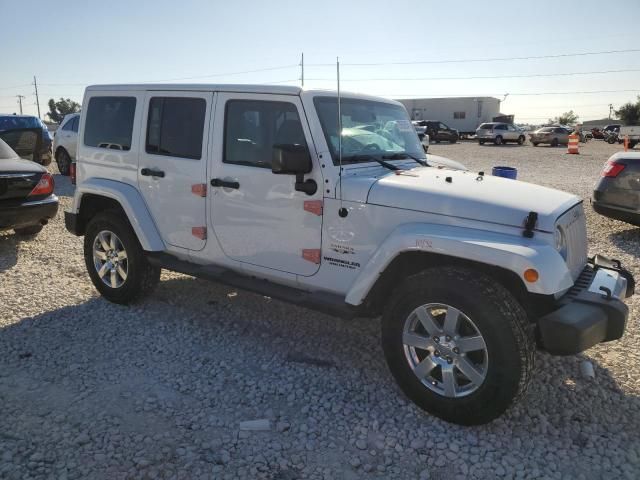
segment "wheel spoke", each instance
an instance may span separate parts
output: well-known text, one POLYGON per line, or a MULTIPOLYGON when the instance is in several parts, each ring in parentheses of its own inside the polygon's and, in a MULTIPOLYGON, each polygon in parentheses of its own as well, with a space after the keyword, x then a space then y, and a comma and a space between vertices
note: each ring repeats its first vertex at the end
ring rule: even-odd
POLYGON ((95 250, 94 254, 96 258, 106 262, 107 260, 107 256, 105 252, 97 250, 95 250))
POLYGON ((415 367, 413 370, 418 377, 421 380, 427 377, 431 372, 437 365, 429 355, 417 365, 415 367))
POLYGON ((105 252, 111 249, 108 242, 107 241, 105 233, 100 233, 99 237, 98 237, 102 247, 105 252))
POLYGON ((98 271, 98 275, 102 278, 106 275, 107 272, 110 268, 110 263, 106 261, 98 271))
POLYGON ((116 250, 116 238, 114 234, 112 232, 110 235, 110 243, 109 241, 110 249, 112 250, 116 250))
POLYGON ((127 254, 125 250, 122 250, 117 253, 117 260, 121 261, 127 259, 127 254))
POLYGON ((111 287, 113 288, 117 288, 117 270, 112 268, 110 272, 110 279, 111 287))
POLYGON ((440 327, 436 324, 435 320, 431 314, 425 307, 420 307, 416 310, 416 314, 421 323, 429 335, 434 335, 440 332, 440 327))
POLYGON ((429 338, 415 333, 405 332, 403 335, 403 342, 405 345, 421 349, 426 350, 431 346, 432 346, 432 342, 429 338))
POLYGON ((450 306, 447 309, 443 328, 445 332, 453 336, 457 331, 460 313, 458 310, 450 306))
POLYGON ((485 348, 485 342, 481 336, 470 336, 466 337, 462 337, 455 343, 462 352, 467 352, 481 350, 485 348))
POLYGON ((456 397, 456 383, 452 365, 442 366, 442 381, 444 390, 444 394, 449 397, 456 397))
POLYGON ((120 277, 121 277, 122 281, 126 280, 127 276, 127 274, 125 270, 123 269, 121 265, 118 265, 117 268, 117 272, 120 277))
POLYGON ((462 357, 458 360, 457 364, 457 368, 475 385, 480 385, 484 381, 484 377, 472 364, 467 358, 462 357))

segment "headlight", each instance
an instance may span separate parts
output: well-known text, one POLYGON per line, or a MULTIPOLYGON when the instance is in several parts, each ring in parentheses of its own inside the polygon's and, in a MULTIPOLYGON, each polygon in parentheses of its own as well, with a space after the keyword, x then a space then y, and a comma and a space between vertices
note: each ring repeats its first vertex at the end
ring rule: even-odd
POLYGON ((557 226, 555 232, 555 246, 556 250, 560 253, 562 257, 566 260, 567 254, 567 249, 566 236, 563 230, 560 226, 557 226))

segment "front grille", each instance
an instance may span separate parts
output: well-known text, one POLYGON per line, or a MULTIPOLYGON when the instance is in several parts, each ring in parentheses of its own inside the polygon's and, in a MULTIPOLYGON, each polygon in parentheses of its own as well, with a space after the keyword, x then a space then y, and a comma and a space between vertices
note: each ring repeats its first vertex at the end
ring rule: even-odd
POLYGON ((587 264, 582 271, 575 281, 574 285, 568 290, 564 297, 569 300, 572 300, 576 298, 580 292, 589 288, 595 275, 595 271, 591 265, 587 264))
POLYGON ((558 219, 557 225, 561 227, 566 237, 567 246, 566 263, 574 280, 578 278, 582 272, 587 262, 587 251, 588 247, 587 243, 586 220, 582 202, 569 210, 558 219))

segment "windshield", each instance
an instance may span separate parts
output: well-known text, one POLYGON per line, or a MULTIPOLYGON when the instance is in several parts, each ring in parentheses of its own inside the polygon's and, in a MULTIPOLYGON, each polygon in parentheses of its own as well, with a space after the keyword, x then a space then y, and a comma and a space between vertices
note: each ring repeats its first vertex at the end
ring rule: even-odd
POLYGON ((12 130, 14 129, 37 128, 42 128, 43 126, 38 118, 34 117, 24 117, 8 115, 6 116, 0 116, 0 131, 12 130))
MULTIPOLYGON (((342 155, 343 163, 362 161, 370 161, 366 156, 376 156, 391 155, 405 152, 417 158, 424 158, 424 152, 415 129, 410 120, 406 111, 402 106, 368 100, 350 99, 343 99, 341 101, 342 141, 342 155)), ((338 150, 337 99, 333 97, 316 97, 314 101, 325 137, 330 149, 334 164, 339 164, 338 150)))

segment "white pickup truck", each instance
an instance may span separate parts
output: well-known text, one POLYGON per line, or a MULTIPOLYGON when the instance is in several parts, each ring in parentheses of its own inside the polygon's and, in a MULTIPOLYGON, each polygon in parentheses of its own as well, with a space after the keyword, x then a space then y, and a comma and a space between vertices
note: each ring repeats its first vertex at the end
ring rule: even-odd
POLYGON ((536 347, 557 355, 570 355, 623 335, 629 311, 622 299, 634 293, 634 279, 617 261, 596 257, 589 260, 582 200, 574 195, 531 184, 468 171, 455 162, 425 154, 404 106, 394 101, 361 95, 318 91, 282 86, 217 85, 105 85, 86 88, 79 131, 75 198, 65 218, 68 231, 84 236, 85 264, 96 289, 111 302, 129 303, 151 293, 163 268, 209 279, 345 317, 381 317, 381 341, 389 368, 405 394, 423 409, 446 420, 464 425, 487 423, 501 414, 524 392, 533 370, 536 347))
POLYGON ((640 141, 640 126, 621 126, 618 136, 619 140, 623 142, 626 136, 629 141, 629 148, 634 148, 640 141))

